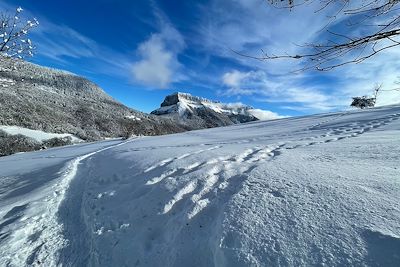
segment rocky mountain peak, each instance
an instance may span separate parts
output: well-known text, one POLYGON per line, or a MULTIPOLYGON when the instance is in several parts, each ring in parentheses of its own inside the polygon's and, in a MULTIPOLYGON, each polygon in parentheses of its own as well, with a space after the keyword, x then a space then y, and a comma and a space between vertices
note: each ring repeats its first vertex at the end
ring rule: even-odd
POLYGON ((188 93, 178 92, 176 92, 172 94, 165 97, 164 101, 161 103, 161 107, 165 107, 175 105, 179 103, 177 102, 188 102, 186 101, 194 102, 200 104, 203 102, 208 103, 221 103, 217 101, 214 101, 204 98, 196 96, 194 96, 188 93))

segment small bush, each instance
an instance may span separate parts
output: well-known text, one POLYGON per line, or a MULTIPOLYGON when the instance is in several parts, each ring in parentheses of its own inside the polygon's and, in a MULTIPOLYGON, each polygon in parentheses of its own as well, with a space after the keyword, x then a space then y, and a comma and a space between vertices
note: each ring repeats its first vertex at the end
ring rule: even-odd
POLYGON ((20 134, 16 135, 9 135, 3 131, 0 131, 0 156, 5 156, 20 152, 24 152, 38 150, 42 147, 40 143, 33 139, 20 134))
POLYGON ((9 155, 20 152, 26 152, 38 150, 45 148, 48 148, 68 145, 72 145, 72 138, 70 137, 58 138, 54 138, 46 140, 42 142, 39 142, 29 137, 20 134, 16 135, 10 135, 0 129, 0 157, 9 155))
POLYGON ((364 96, 362 97, 353 97, 353 100, 350 106, 355 107, 362 109, 366 108, 367 107, 374 107, 376 102, 376 98, 374 97, 370 97, 364 96))
POLYGON ((59 138, 54 138, 43 141, 42 146, 46 147, 47 148, 56 147, 60 146, 71 145, 72 143, 72 138, 68 136, 69 137, 59 138))

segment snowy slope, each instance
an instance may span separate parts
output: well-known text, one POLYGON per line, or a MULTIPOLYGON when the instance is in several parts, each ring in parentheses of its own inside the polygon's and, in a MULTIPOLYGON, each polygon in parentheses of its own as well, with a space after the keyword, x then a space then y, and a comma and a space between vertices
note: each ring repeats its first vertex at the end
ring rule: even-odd
POLYGON ((33 130, 26 128, 15 126, 8 126, 0 125, 0 130, 2 130, 8 134, 13 135, 15 135, 20 134, 31 138, 39 142, 54 138, 58 138, 71 137, 72 142, 76 143, 84 141, 71 134, 61 134, 44 132, 39 130, 33 130))
POLYGON ((146 137, 129 140, 125 143, 117 140, 16 155, 0 158, 0 266, 52 266, 56 265, 75 266, 308 266, 312 265, 343 266, 400 266, 400 105, 368 110, 327 114, 258 122, 157 137, 146 137))

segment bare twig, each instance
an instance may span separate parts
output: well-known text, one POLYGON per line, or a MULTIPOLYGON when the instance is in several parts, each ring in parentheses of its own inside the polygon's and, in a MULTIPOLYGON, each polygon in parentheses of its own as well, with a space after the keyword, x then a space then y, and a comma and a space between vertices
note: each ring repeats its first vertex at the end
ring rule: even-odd
MULTIPOLYGON (((288 54, 276 54, 265 52, 260 56, 252 56, 234 51, 237 54, 250 58, 261 60, 292 59, 303 60, 305 64, 301 71, 308 69, 315 69, 321 71, 327 71, 345 65, 353 63, 357 64, 383 51, 400 45, 400 16, 398 12, 400 0, 370 0, 360 1, 358 6, 350 6, 350 0, 319 0, 321 7, 315 12, 318 12, 330 6, 336 7, 336 12, 331 18, 336 19, 339 14, 349 18, 344 22, 353 27, 366 27, 363 31, 363 35, 355 35, 345 34, 327 29, 326 30, 330 37, 325 43, 311 43, 300 46, 304 52, 292 55, 288 54), (373 23, 378 20, 380 23, 373 23)), ((267 0, 273 5, 282 8, 294 8, 303 4, 313 2, 312 0, 303 0, 295 2, 294 0, 267 0)))

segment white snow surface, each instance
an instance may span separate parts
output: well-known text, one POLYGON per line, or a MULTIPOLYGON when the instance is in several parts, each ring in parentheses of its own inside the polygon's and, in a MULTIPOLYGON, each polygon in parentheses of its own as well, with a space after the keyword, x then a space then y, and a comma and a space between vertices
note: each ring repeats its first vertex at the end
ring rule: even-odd
POLYGON ((400 106, 388 106, 374 109, 289 118, 271 121, 264 121, 156 137, 143 137, 126 141, 114 140, 0 157, 0 266, 260 266, 400 266, 400 106))
POLYGON ((12 126, 0 125, 0 130, 2 130, 8 134, 13 135, 15 135, 20 134, 31 138, 34 139, 39 142, 42 142, 46 140, 54 138, 58 138, 71 137, 73 143, 76 143, 84 141, 83 140, 71 134, 65 133, 66 134, 50 133, 38 130, 34 130, 22 127, 16 126, 12 126))
POLYGON ((134 115, 129 115, 127 116, 125 117, 127 118, 135 121, 139 121, 142 119, 138 117, 137 117, 134 115))

